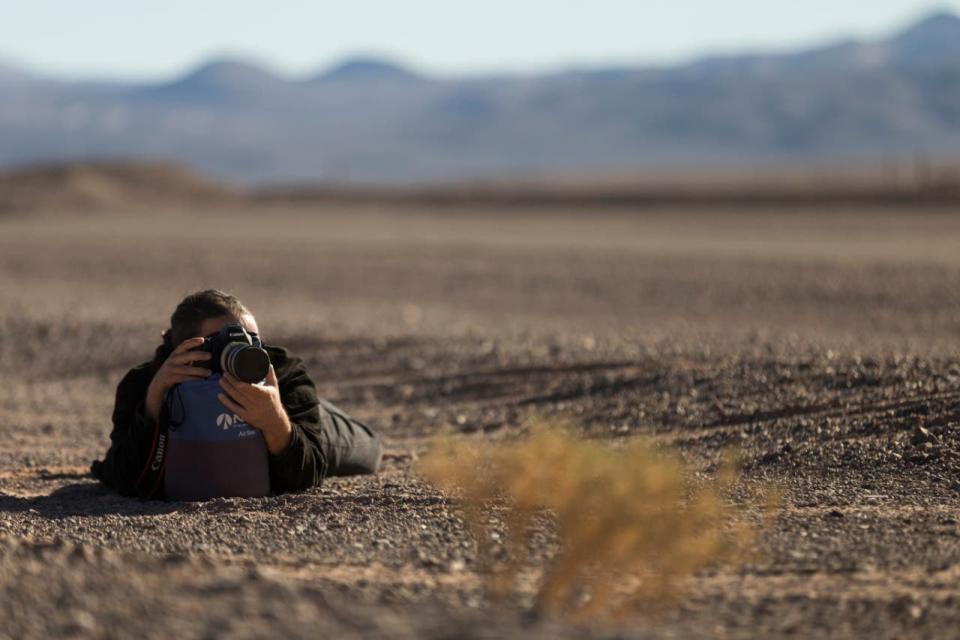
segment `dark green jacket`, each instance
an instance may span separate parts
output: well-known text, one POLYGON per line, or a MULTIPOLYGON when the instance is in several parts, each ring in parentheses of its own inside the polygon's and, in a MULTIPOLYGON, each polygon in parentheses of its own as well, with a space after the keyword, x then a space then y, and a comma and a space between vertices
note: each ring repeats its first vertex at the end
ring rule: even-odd
MULTIPOLYGON (((161 426, 146 416, 145 403, 148 388, 163 358, 139 365, 127 373, 118 386, 112 421, 111 444, 103 460, 93 461, 91 473, 105 485, 126 496, 160 499, 164 498, 162 469, 151 469, 152 461, 156 459, 161 426)), ((269 471, 271 490, 276 493, 300 490, 321 484, 327 470, 327 461, 324 455, 324 422, 345 418, 334 411, 336 407, 318 401, 316 388, 301 359, 290 356, 284 348, 265 346, 277 375, 282 402, 292 424, 293 436, 289 447, 279 455, 269 455, 269 471)), ((166 415, 161 415, 160 421, 166 420, 166 415)))

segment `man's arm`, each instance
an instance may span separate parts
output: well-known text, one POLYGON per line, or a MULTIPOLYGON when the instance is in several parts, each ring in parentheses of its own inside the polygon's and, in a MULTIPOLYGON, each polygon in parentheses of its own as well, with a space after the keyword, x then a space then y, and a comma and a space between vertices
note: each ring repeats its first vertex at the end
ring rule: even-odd
POLYGON ((289 444, 282 450, 269 456, 269 466, 271 487, 276 493, 302 490, 322 483, 327 471, 327 460, 324 452, 322 415, 314 382, 309 375, 302 360, 291 356, 283 349, 271 347, 268 351, 276 370, 282 403, 290 423, 291 430, 289 444))
POLYGON ((148 417, 145 407, 146 392, 154 371, 147 365, 141 365, 128 373, 118 385, 112 420, 111 445, 102 461, 95 461, 91 467, 92 474, 106 485, 115 489, 122 495, 159 498, 164 494, 159 469, 149 474, 150 458, 155 456, 160 444, 159 439, 160 431, 158 422, 148 417))

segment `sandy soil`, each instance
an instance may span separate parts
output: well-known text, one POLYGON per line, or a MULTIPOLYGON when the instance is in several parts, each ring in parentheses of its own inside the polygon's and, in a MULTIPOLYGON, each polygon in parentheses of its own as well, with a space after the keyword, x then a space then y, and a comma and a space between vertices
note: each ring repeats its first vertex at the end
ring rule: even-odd
POLYGON ((494 211, 392 210, 373 208, 239 211, 231 215, 168 210, 149 217, 81 216, 0 219, 0 637, 216 636, 495 637, 943 637, 956 634, 960 605, 960 408, 960 220, 944 212, 824 210, 820 212, 494 211), (514 438, 531 411, 571 418, 591 437, 622 439, 643 433, 677 446, 693 466, 709 470, 721 450, 733 444, 744 451, 746 483, 776 481, 786 488, 782 513, 758 543, 759 556, 744 567, 711 570, 695 578, 689 599, 660 617, 584 627, 528 618, 522 600, 506 608, 486 601, 475 568, 475 547, 451 504, 419 480, 414 471, 432 433, 451 427, 465 438, 514 438), (380 428, 389 443, 384 472, 377 477, 329 480, 321 490, 256 500, 217 500, 206 503, 146 503, 110 495, 87 475, 88 463, 105 449, 114 387, 126 368, 149 357, 174 303, 189 290, 212 284, 234 290, 253 308, 267 337, 305 357, 323 395, 380 428))

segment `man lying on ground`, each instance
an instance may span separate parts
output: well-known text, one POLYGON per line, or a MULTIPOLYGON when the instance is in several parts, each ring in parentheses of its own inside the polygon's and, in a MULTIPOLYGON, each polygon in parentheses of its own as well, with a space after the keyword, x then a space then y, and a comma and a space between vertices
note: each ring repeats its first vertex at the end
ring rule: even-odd
POLYGON ((92 462, 92 475, 123 495, 159 499, 201 499, 231 496, 252 496, 301 490, 320 485, 325 476, 377 473, 383 451, 378 434, 317 396, 316 388, 301 359, 291 356, 285 349, 261 344, 255 316, 235 297, 217 290, 204 290, 186 297, 177 307, 153 360, 135 367, 122 379, 117 390, 110 447, 102 461, 92 462))

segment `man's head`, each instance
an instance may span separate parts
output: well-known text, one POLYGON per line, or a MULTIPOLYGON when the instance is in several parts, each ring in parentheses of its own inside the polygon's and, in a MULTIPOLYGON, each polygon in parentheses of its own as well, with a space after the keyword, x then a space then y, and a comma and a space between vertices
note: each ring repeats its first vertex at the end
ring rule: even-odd
POLYGON ((216 289, 208 289, 193 293, 185 297, 178 305, 170 319, 170 328, 164 335, 165 343, 170 347, 175 347, 188 338, 206 336, 219 331, 228 324, 240 324, 250 332, 259 333, 255 318, 237 297, 216 289))

